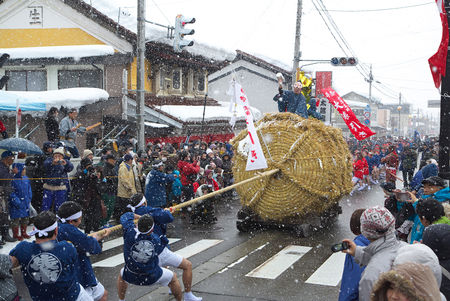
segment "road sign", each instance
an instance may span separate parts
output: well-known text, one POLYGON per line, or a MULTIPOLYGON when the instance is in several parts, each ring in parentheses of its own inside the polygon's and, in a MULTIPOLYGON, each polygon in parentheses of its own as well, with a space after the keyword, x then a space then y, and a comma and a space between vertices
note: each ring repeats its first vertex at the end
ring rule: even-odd
POLYGON ((364 114, 363 114, 365 119, 370 119, 370 114, 371 116, 370 112, 366 111, 365 110, 364 114))
POLYGON ((370 125, 370 120, 368 119, 364 119, 364 124, 368 126, 370 125))

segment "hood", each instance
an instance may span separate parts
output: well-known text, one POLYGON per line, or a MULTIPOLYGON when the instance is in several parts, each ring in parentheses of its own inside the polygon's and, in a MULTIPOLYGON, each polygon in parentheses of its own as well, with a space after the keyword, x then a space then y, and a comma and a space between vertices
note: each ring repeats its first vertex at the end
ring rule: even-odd
POLYGON ((420 264, 409 262, 409 263, 398 265, 391 270, 381 275, 373 288, 372 296, 372 300, 387 301, 386 294, 387 289, 392 286, 396 288, 406 296, 408 300, 425 301, 441 301, 441 297, 437 283, 433 279, 433 273, 428 267, 420 264))
POLYGON ((431 248, 440 260, 450 260, 450 225, 446 224, 436 224, 425 228, 422 239, 423 243, 431 248))
POLYGON ((441 202, 446 201, 444 200, 450 201, 450 190, 449 186, 438 191, 434 194, 435 198, 441 202))
POLYGON ((22 172, 24 168, 25 165, 22 163, 13 163, 12 167, 13 169, 16 168, 18 169, 18 173, 14 175, 14 178, 21 178, 22 176, 22 172))
POLYGON ((432 176, 437 176, 438 174, 438 167, 434 164, 428 164, 422 168, 422 174, 424 179, 428 178, 432 176))
POLYGON ((429 267, 433 273, 436 279, 439 286, 440 286, 442 279, 442 274, 438 258, 431 248, 424 244, 416 243, 418 244, 408 244, 398 249, 396 258, 395 259, 393 265, 397 265, 412 262, 425 265, 429 267))
POLYGON ((49 141, 43 143, 43 148, 42 148, 44 153, 51 153, 47 150, 50 148, 53 148, 53 143, 49 141))
POLYGON ((174 170, 174 172, 173 173, 179 177, 180 176, 180 172, 178 170, 174 170))

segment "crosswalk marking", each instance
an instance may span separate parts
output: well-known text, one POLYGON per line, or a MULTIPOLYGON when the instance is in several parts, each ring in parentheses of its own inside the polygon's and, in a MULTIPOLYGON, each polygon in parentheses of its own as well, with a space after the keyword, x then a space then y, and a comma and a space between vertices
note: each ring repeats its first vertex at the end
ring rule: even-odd
POLYGON ((307 279, 305 283, 314 284, 324 285, 329 286, 337 286, 341 279, 346 255, 345 253, 340 252, 338 253, 334 253, 307 279))
POLYGON ((299 246, 293 245, 289 245, 265 262, 247 274, 245 275, 248 277, 262 278, 269 279, 275 279, 288 268, 297 261, 311 249, 311 247, 299 246))
POLYGON ((119 238, 114 239, 103 243, 102 252, 103 250, 103 252, 116 247, 123 245, 124 241, 123 242, 123 237, 119 237, 119 238))
POLYGON ((220 274, 235 266, 243 261, 252 254, 258 251, 263 249, 263 248, 269 244, 269 242, 267 242, 263 245, 262 245, 249 253, 246 255, 240 258, 229 265, 218 272, 220 274))
MULTIPOLYGON (((223 241, 223 240, 204 239, 197 242, 179 250, 174 252, 186 258, 190 257, 207 249, 214 246, 223 241)), ((121 253, 107 258, 108 259, 101 260, 91 265, 94 267, 114 267, 124 263, 124 256, 122 252, 121 253)), ((181 239, 175 238, 169 238, 169 244, 173 244, 181 239)), ((111 244, 109 246, 115 245, 118 241, 111 244)), ((123 244, 123 238, 122 241, 123 244)))
POLYGON ((187 246, 175 252, 177 254, 185 258, 188 258, 203 251, 212 247, 222 242, 224 240, 207 239, 203 239, 199 241, 197 241, 197 242, 187 246))

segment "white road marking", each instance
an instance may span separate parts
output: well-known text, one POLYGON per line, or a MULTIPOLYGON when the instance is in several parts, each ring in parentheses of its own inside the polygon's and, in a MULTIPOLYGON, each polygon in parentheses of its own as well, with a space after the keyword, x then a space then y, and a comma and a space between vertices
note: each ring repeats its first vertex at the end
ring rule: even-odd
POLYGON ((219 274, 224 272, 228 270, 228 269, 233 267, 245 260, 248 256, 262 249, 267 245, 270 243, 268 242, 267 242, 263 245, 262 245, 249 253, 246 255, 240 258, 229 265, 218 272, 219 274))
POLYGON ((322 285, 329 286, 337 286, 341 280, 345 259, 346 254, 341 252, 337 253, 334 253, 307 279, 305 283, 322 285))
POLYGON ((123 245, 124 241, 123 242, 123 237, 119 237, 119 238, 114 239, 103 243, 103 246, 102 251, 106 251, 113 248, 123 245))
POLYGON ((177 251, 175 251, 175 253, 185 258, 188 258, 203 251, 212 247, 222 242, 224 240, 207 239, 203 239, 199 241, 197 241, 197 242, 187 246, 177 251))
MULTIPOLYGON (((122 251, 121 253, 110 257, 92 264, 93 267, 114 267, 116 266, 124 263, 124 256, 122 251)), ((118 238, 104 243, 103 251, 105 251, 114 247, 120 246, 119 241, 123 246, 123 238, 118 238), (107 249, 105 249, 105 244, 108 244, 106 243, 111 243, 107 245, 107 249)), ((174 238, 169 238, 169 244, 171 244, 181 240, 182 239, 174 238)))
POLYGON ((275 279, 287 269, 291 266, 309 251, 312 247, 299 246, 293 245, 289 245, 265 262, 250 272, 245 276, 250 277, 270 279, 275 279))

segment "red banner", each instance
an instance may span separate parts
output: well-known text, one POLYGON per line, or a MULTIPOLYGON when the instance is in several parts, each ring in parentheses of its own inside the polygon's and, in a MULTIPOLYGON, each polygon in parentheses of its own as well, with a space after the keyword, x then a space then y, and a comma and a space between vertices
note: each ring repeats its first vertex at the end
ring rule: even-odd
POLYGON ((340 114, 343 119, 347 125, 352 134, 357 138, 355 139, 361 140, 365 139, 375 134, 371 129, 361 123, 356 117, 356 116, 351 109, 346 103, 338 94, 335 90, 331 88, 321 89, 321 92, 329 101, 335 108, 340 114))
POLYGON ((438 51, 428 60, 436 88, 439 88, 441 83, 441 77, 446 76, 446 65, 448 46, 449 39, 448 22, 446 13, 444 5, 444 0, 436 0, 436 4, 437 4, 441 19, 442 26, 443 26, 441 42, 439 46, 438 51))

